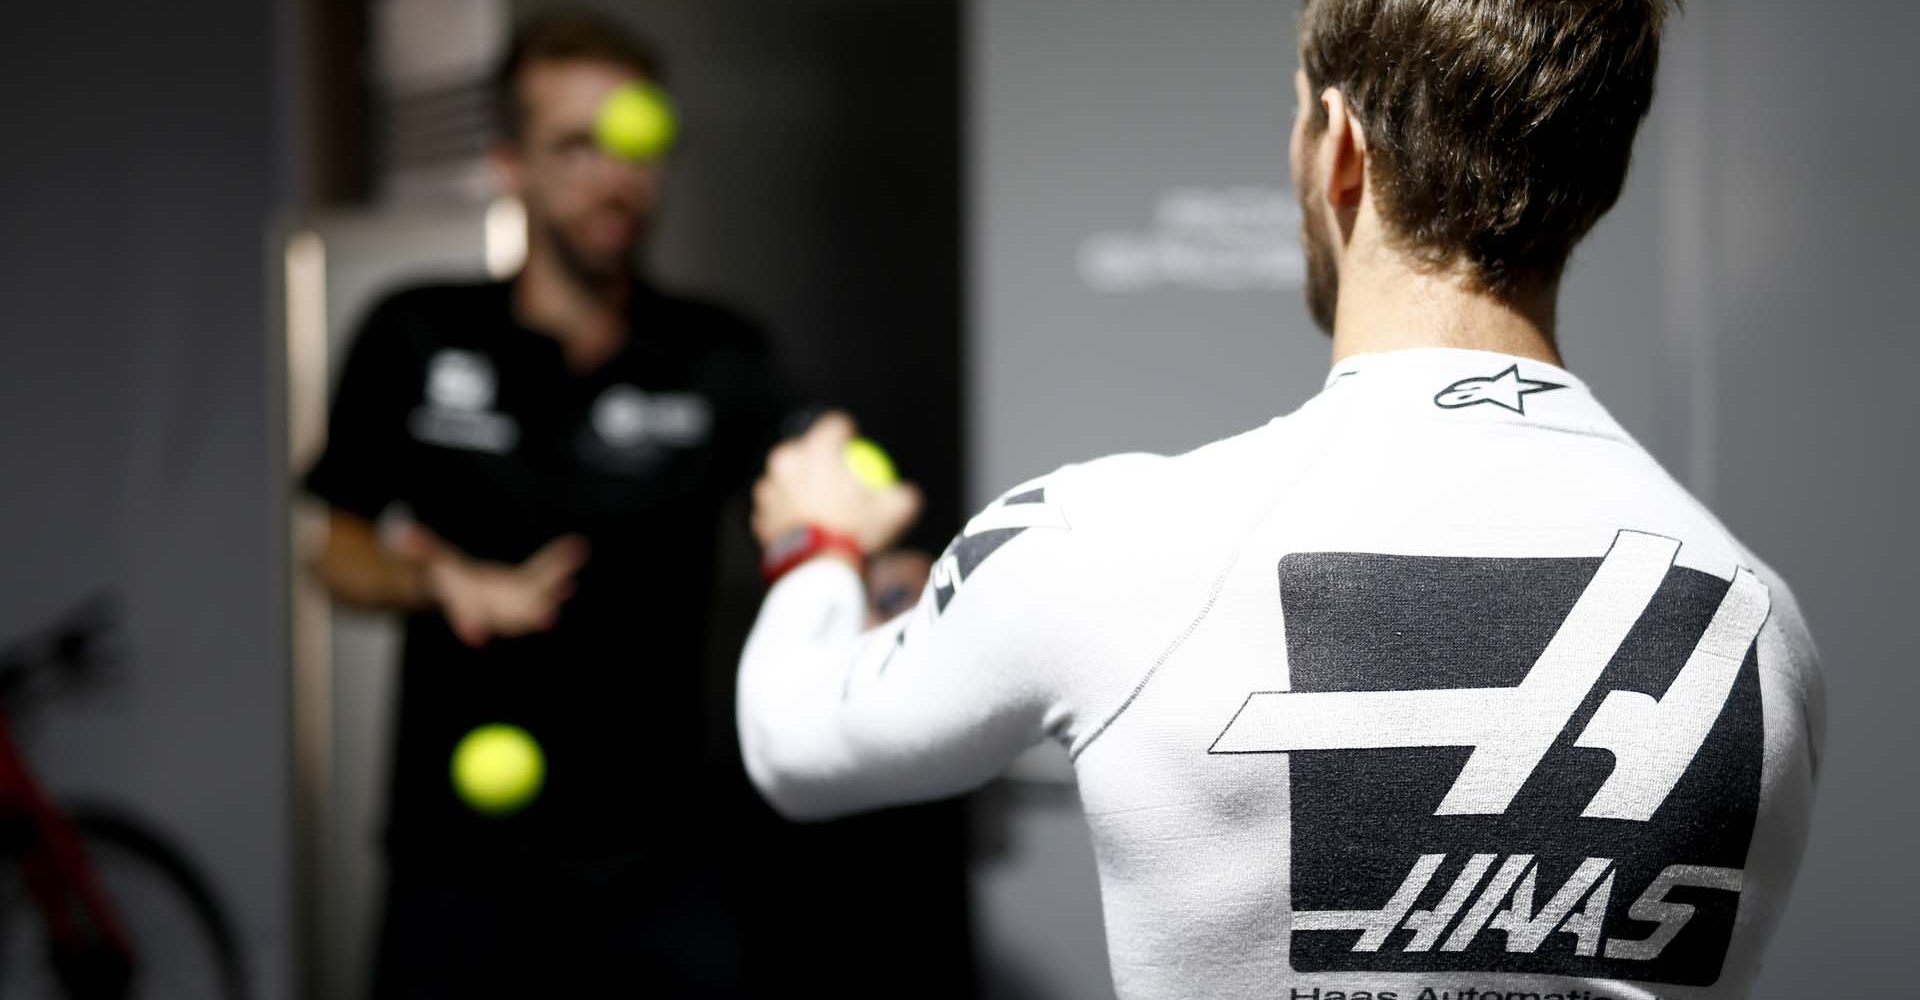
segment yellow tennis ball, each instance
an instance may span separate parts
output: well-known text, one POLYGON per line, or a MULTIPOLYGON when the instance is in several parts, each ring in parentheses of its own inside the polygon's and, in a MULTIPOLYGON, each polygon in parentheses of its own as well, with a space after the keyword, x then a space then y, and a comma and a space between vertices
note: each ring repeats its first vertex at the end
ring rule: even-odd
POLYGON ((521 809, 538 796, 544 783, 545 761, 541 747, 528 732, 517 726, 497 723, 479 726, 462 738, 454 750, 451 765, 453 785, 460 798, 476 811, 490 815, 504 815, 521 809))
POLYGON ((866 438, 857 438, 848 442, 844 451, 844 459, 855 477, 868 488, 877 491, 886 489, 898 483, 899 479, 896 469, 889 455, 875 442, 866 438))
POLYGON ((603 101, 595 123, 595 137, 601 148, 617 158, 639 162, 656 160, 665 155, 677 135, 677 120, 670 101, 662 90, 650 84, 635 82, 616 87, 603 101))

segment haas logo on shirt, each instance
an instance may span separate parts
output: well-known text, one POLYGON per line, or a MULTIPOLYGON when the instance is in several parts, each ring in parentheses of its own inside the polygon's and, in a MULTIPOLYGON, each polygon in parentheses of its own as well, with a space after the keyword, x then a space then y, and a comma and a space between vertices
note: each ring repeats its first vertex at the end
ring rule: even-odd
POLYGON ((1709 986, 1718 979, 1734 926, 1759 795, 1762 719, 1754 643, 1771 607, 1766 587, 1745 568, 1730 581, 1675 564, 1679 541, 1625 530, 1599 559, 1464 559, 1345 553, 1293 553, 1279 567, 1292 689, 1253 693, 1220 734, 1211 753, 1290 753, 1292 964, 1297 971, 1501 971, 1709 986))

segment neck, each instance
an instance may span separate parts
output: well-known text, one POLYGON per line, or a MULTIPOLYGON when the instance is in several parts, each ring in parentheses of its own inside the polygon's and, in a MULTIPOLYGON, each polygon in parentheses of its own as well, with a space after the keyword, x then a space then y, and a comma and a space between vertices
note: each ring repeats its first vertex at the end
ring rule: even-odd
POLYGON ((631 282, 623 278, 604 282, 591 282, 562 265, 556 250, 533 241, 526 264, 514 283, 514 308, 524 326, 559 340, 569 365, 576 370, 592 370, 612 356, 626 341, 628 308, 632 293, 631 282))
POLYGON ((1468 349, 1502 353, 1563 366, 1555 341, 1557 284, 1523 296, 1505 298, 1477 290, 1461 273, 1418 270, 1397 254, 1381 251, 1349 255, 1342 268, 1333 342, 1333 364, 1355 355, 1427 347, 1468 349))

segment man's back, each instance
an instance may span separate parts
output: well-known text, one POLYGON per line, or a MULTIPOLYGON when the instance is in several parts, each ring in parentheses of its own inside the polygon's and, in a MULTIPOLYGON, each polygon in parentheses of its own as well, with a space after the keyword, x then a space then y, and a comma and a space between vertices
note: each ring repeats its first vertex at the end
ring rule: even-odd
POLYGON ((1823 723, 1816 658, 1790 594, 1634 443, 1559 363, 1558 292, 1573 250, 1622 194, 1637 130, 1651 106, 1669 0, 1560 4, 1523 0, 1304 0, 1288 167, 1299 205, 1304 300, 1337 362, 1327 390, 1292 416, 1177 458, 1116 455, 1021 485, 976 517, 940 560, 918 609, 861 636, 859 560, 834 558, 897 539, 916 506, 910 486, 860 490, 838 454, 854 430, 843 418, 776 449, 755 492, 755 534, 786 576, 770 592, 741 664, 742 751, 757 786, 789 816, 828 815, 961 791, 991 779, 1025 745, 1050 736, 1070 748, 1096 843, 1113 970, 1122 997, 1444 1000, 1744 997, 1798 866, 1823 723))
POLYGON ((809 567, 772 593, 742 670, 742 727, 750 770, 779 805, 800 816, 959 791, 989 777, 1017 750, 1046 735, 1069 747, 1094 837, 1113 972, 1122 998, 1367 998, 1744 996, 1802 853, 1820 723, 1818 668, 1790 594, 1632 441, 1573 377, 1551 365, 1483 352, 1423 350, 1361 356, 1335 369, 1326 392, 1289 417, 1176 458, 1128 454, 1068 468, 1018 488, 980 514, 942 559, 920 608, 866 639, 861 656, 794 660, 795 635, 839 630, 803 592, 844 586, 831 567, 809 567), (838 699, 809 707, 807 692, 830 688, 838 699))
POLYGON ((1805 833, 1818 728, 1818 670, 1790 594, 1624 434, 1577 381, 1556 367, 1486 353, 1434 350, 1363 356, 1336 369, 1322 397, 1266 427, 1174 459, 1115 459, 1063 473, 1055 504, 1097 566, 1078 580, 1118 610, 1134 601, 1183 608, 1184 622, 1117 613, 1087 639, 1126 683, 1080 684, 1069 741, 1096 847, 1115 978, 1122 997, 1461 996, 1467 988, 1500 995, 1743 996, 1797 865, 1805 833))

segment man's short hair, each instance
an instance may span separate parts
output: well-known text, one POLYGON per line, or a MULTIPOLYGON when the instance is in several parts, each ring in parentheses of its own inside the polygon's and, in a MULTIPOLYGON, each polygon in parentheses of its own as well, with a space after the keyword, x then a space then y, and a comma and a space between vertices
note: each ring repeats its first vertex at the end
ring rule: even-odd
MULTIPOLYGON (((1306 0, 1301 26, 1302 65, 1315 97, 1329 86, 1343 92, 1364 130, 1379 206, 1396 245, 1435 269, 1467 264, 1476 282, 1495 294, 1509 294, 1557 280, 1575 246, 1617 199, 1624 184, 1635 134, 1651 103, 1662 27, 1673 0, 1306 0)), ((1318 100, 1310 129, 1325 128, 1326 112, 1318 100)))
POLYGON ((583 61, 602 63, 629 69, 655 84, 665 84, 664 66, 655 46, 608 17, 585 11, 569 10, 535 15, 519 24, 493 77, 494 108, 499 135, 512 142, 521 139, 526 113, 520 89, 521 79, 528 67, 543 62, 583 61))

